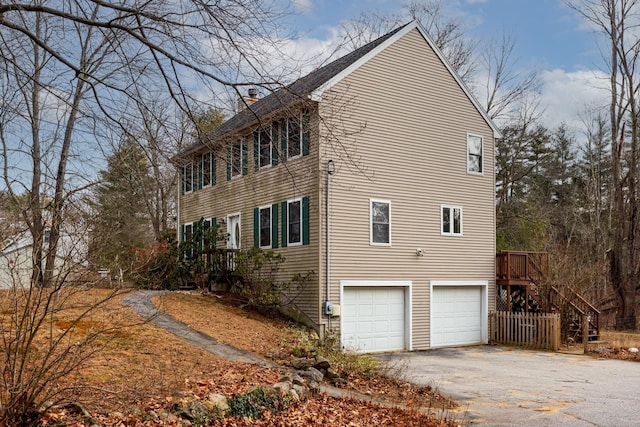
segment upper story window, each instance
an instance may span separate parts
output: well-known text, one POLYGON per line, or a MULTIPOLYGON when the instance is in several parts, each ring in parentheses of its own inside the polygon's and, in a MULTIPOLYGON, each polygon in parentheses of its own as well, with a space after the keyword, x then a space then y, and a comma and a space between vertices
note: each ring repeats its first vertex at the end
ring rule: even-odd
POLYGON ((441 205, 441 234, 451 236, 462 236, 462 207, 456 206, 451 206, 441 205))
POLYGON ((240 139, 230 145, 227 150, 227 180, 230 180, 239 176, 246 175, 247 171, 247 147, 246 140, 240 139))
POLYGON ((391 227, 390 216, 391 212, 390 201, 370 199, 370 245, 391 245, 391 232, 390 225, 391 227))
POLYGON ((272 159, 272 143, 270 135, 270 129, 260 129, 262 130, 256 131, 258 139, 259 155, 259 168, 270 166, 272 159))
POLYGON ((469 173, 483 174, 483 137, 477 135, 467 134, 467 169, 469 173))
POLYGON ((202 155, 202 185, 203 187, 216 184, 216 172, 215 157, 213 152, 208 152, 202 155))
POLYGON ((290 159, 300 156, 302 152, 301 125, 301 120, 297 117, 289 117, 286 122, 287 140, 287 158, 290 159))
POLYGON ((231 147, 231 177, 234 177, 242 175, 242 145, 241 141, 236 141, 231 147))
POLYGON ((184 165, 182 169, 183 175, 183 193, 188 193, 193 191, 193 163, 189 162, 188 164, 184 165))

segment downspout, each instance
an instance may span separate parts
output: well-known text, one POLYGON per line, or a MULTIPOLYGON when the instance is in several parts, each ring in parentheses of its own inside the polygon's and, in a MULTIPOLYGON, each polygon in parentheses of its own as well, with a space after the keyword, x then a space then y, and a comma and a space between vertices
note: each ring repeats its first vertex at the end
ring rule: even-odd
POLYGON ((327 167, 325 199, 325 275, 326 295, 326 299, 324 303, 324 313, 328 318, 329 329, 331 329, 331 319, 333 312, 333 308, 330 296, 330 180, 331 176, 335 171, 335 166, 333 160, 329 159, 327 162, 327 167))
POLYGON ((180 213, 181 200, 182 192, 181 193, 183 174, 182 167, 178 166, 177 192, 176 221, 176 241, 180 244, 181 235, 180 230, 181 230, 180 213))

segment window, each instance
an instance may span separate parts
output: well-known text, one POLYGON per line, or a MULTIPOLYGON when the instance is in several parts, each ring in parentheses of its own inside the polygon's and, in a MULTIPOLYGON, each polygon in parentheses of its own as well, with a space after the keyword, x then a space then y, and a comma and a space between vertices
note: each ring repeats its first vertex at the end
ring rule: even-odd
POLYGON ((259 168, 270 166, 271 164, 272 155, 271 150, 272 150, 270 134, 270 129, 263 129, 258 132, 259 144, 259 168))
POLYGON ((242 144, 240 140, 232 145, 231 150, 231 178, 242 175, 242 144))
POLYGON ((300 122, 298 118, 294 117, 287 118, 287 158, 292 158, 296 157, 300 155, 302 151, 301 142, 300 122))
POLYGON ((462 236, 462 208, 454 206, 444 206, 444 204, 441 208, 441 235, 458 236, 462 236))
POLYGON ((262 248, 271 248, 271 206, 264 207, 259 208, 259 246, 262 248))
POLYGON ((287 245, 293 246, 302 244, 302 199, 296 199, 287 202, 287 245))
POLYGON ((189 163, 183 166, 183 192, 186 193, 191 192, 193 189, 192 185, 193 183, 192 176, 193 178, 193 166, 191 162, 189 162, 189 163))
POLYGON ((211 185, 215 185, 216 181, 215 174, 215 158, 213 152, 209 152, 202 155, 202 185, 203 187, 211 185))
POLYGON ((390 218, 390 201, 376 200, 370 199, 370 221, 371 225, 370 230, 370 245, 391 245, 390 218))
POLYGON ((467 137, 467 151, 468 155, 467 164, 468 172, 471 173, 483 174, 483 138, 480 136, 468 134, 467 137))
POLYGON ((202 156, 196 156, 193 162, 193 182, 192 186, 194 191, 202 189, 203 175, 203 169, 202 156))

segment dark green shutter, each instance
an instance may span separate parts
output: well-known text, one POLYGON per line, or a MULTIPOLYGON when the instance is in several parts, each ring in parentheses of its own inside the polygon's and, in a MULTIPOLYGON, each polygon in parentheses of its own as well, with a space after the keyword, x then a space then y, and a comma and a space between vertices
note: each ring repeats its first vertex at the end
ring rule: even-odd
POLYGON ((227 147, 227 159, 226 163, 227 175, 227 181, 231 181, 232 161, 232 146, 228 146, 230 147, 227 147))
POLYGON ((276 203, 277 204, 272 204, 271 214, 272 236, 271 242, 272 246, 272 248, 278 248, 278 204, 276 203))
POLYGON ((212 151, 211 154, 211 185, 216 185, 216 153, 212 151))
POLYGON ((287 128, 287 121, 288 120, 284 119, 279 122, 280 130, 280 144, 281 154, 283 162, 287 161, 288 157, 288 152, 287 133, 288 135, 287 128))
POLYGON ((256 172, 259 168, 260 147, 259 144, 259 132, 260 131, 256 130, 253 133, 253 147, 254 169, 256 172))
POLYGON ((185 238, 185 225, 183 224, 181 224, 180 229, 180 241, 181 243, 184 242, 185 238))
POLYGON ((271 162, 273 166, 277 165, 279 161, 278 144, 277 146, 279 132, 278 125, 278 121, 273 121, 271 127, 271 153, 272 157, 271 162))
POLYGON ((308 109, 303 109, 302 114, 302 152, 303 156, 309 155, 310 150, 310 115, 308 109))
POLYGON ((216 217, 212 217, 211 220, 211 227, 214 231, 212 236, 213 240, 210 245, 211 247, 216 248, 217 244, 218 231, 217 228, 217 221, 216 217))
POLYGON ((303 245, 307 245, 310 243, 310 239, 309 232, 310 234, 309 215, 310 215, 309 210, 309 201, 308 197, 303 197, 302 202, 302 241, 303 245))
POLYGON ((288 203, 289 202, 285 201, 281 203, 282 218, 281 216, 281 243, 282 247, 287 247, 288 243, 288 225, 287 221, 288 217, 288 203))
POLYGON ((241 147, 242 161, 242 174, 243 176, 247 174, 248 170, 247 164, 248 160, 248 147, 246 143, 242 143, 241 147))
POLYGON ((254 233, 254 244, 255 248, 260 246, 259 235, 259 208, 254 208, 254 215, 253 213, 254 221, 254 225, 253 223, 254 229, 253 228, 254 233))

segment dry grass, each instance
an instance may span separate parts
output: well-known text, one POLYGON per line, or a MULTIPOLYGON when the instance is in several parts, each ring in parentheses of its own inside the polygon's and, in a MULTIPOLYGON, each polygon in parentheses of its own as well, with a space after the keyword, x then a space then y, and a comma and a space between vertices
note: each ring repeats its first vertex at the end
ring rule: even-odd
POLYGON ((640 333, 625 332, 611 331, 602 331, 600 339, 607 342, 607 346, 614 348, 632 348, 630 347, 640 348, 640 333))

